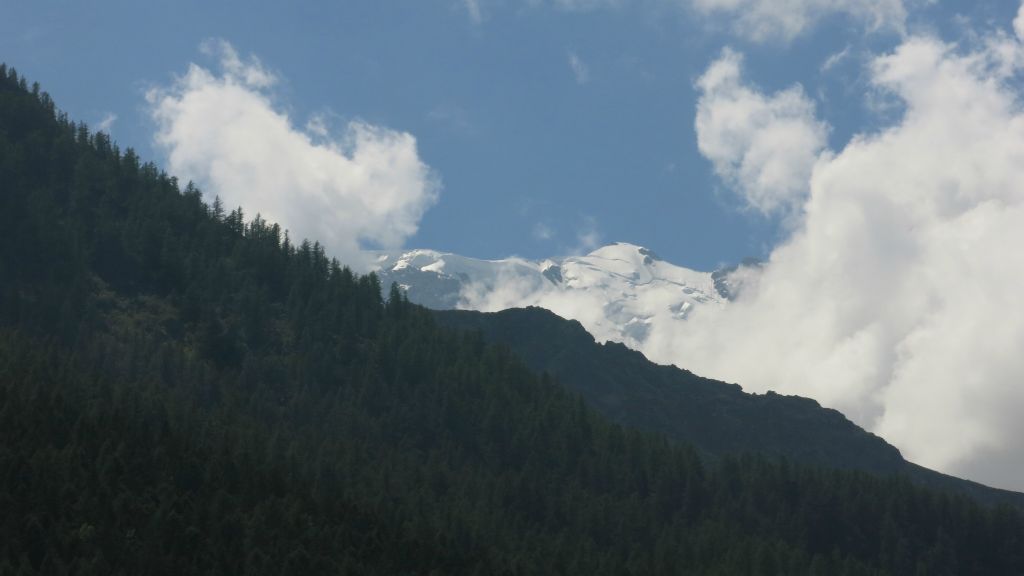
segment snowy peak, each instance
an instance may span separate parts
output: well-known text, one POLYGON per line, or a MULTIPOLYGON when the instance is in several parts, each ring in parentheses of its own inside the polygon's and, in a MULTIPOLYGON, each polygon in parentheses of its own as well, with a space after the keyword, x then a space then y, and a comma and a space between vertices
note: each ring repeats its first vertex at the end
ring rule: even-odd
POLYGON ((483 260, 429 250, 414 250, 397 253, 379 253, 377 257, 378 273, 385 288, 395 281, 405 290, 410 300, 437 309, 459 308, 491 311, 530 306, 544 307, 564 317, 578 320, 599 340, 617 341, 641 350, 654 323, 683 321, 701 307, 726 305, 727 298, 717 290, 716 283, 725 286, 722 276, 693 270, 664 261, 647 248, 627 243, 615 243, 595 250, 586 255, 536 261, 519 258, 483 260))
POLYGON ((618 242, 596 249, 584 257, 614 261, 628 262, 638 267, 652 264, 657 259, 649 249, 639 246, 627 243, 618 242))
POLYGON ((699 272, 663 261, 651 251, 643 247, 625 243, 617 243, 595 250, 586 256, 567 258, 567 263, 617 276, 635 285, 643 285, 661 282, 691 288, 690 293, 701 291, 710 299, 718 299, 714 287, 713 279, 711 273, 699 272))

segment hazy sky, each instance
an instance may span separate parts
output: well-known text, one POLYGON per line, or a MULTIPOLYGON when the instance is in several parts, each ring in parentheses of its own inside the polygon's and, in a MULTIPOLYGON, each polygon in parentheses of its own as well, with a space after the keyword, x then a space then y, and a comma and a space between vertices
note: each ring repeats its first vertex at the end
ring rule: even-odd
POLYGON ((915 463, 1024 491, 1024 302, 1024 113, 1024 23, 1018 0, 951 2, 936 0, 495 0, 296 2, 46 2, 0 2, 0 57, 42 85, 72 117, 106 129, 120 142, 227 201, 281 222, 297 236, 315 236, 346 262, 365 267, 362 247, 429 247, 476 257, 567 255, 615 240, 645 245, 677 264, 705 270, 752 254, 768 261, 732 306, 695 315, 685 326, 652 324, 645 354, 759 391, 771 389, 814 397, 893 442, 915 463))

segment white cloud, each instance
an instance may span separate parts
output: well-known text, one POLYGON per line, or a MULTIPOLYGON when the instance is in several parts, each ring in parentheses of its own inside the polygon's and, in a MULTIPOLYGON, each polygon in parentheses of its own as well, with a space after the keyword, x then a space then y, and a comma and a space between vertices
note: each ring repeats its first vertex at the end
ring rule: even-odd
POLYGON ((576 82, 581 85, 586 84, 590 79, 589 69, 585 62, 574 52, 569 52, 567 55, 567 60, 576 82))
POLYGON ((118 119, 118 115, 111 112, 107 112, 101 120, 96 127, 97 131, 109 133, 117 119, 118 119))
POLYGON ((900 0, 690 0, 697 11, 705 15, 719 15, 729 18, 736 33, 752 41, 789 40, 803 33, 821 19, 832 14, 841 14, 864 23, 868 30, 873 31, 888 29, 899 33, 903 32, 908 11, 900 0))
POLYGON ((743 83, 741 77, 742 57, 728 48, 696 82, 701 94, 698 102, 695 125, 700 152, 712 162, 716 173, 740 192, 750 206, 765 214, 790 214, 802 204, 808 189, 808 178, 819 154, 826 147, 827 127, 815 118, 815 106, 800 87, 796 86, 769 96, 743 83))
POLYGON ((822 155, 808 177, 803 220, 733 305, 721 310, 699 310, 683 329, 673 326, 651 333, 643 350, 656 360, 674 362, 703 374, 740 383, 753 391, 773 390, 810 396, 841 410, 898 446, 909 459, 933 468, 1009 488, 1024 489, 1024 421, 1019 415, 1024 406, 1024 307, 1024 257, 1024 116, 1018 79, 1024 60, 1020 37, 997 32, 982 46, 967 50, 927 37, 908 38, 893 53, 876 58, 869 69, 874 85, 902 101, 905 112, 892 126, 878 133, 857 136, 839 152, 822 155))
POLYGON ((204 42, 203 51, 219 58, 219 74, 195 64, 169 86, 151 89, 146 96, 157 128, 155 143, 168 153, 167 170, 184 181, 193 180, 203 188, 208 200, 217 194, 228 207, 242 206, 250 217, 258 213, 290 230, 293 236, 318 240, 343 262, 361 269, 370 265, 362 251, 363 242, 383 247, 397 247, 416 231, 423 213, 435 202, 439 185, 431 170, 419 158, 414 136, 358 121, 349 123, 341 134, 329 135, 323 117, 315 116, 305 130, 295 125, 286 113, 275 107, 270 90, 278 79, 256 59, 243 61, 227 41, 204 42))

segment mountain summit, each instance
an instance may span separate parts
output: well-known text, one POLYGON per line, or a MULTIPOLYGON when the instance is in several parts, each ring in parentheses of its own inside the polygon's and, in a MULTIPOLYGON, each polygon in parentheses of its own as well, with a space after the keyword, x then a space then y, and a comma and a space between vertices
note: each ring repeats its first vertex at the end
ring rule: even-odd
POLYGON ((600 341, 615 341, 642 350, 653 325, 663 322, 681 322, 701 307, 724 306, 738 288, 737 272, 747 269, 748 264, 712 272, 695 271, 663 260, 647 248, 627 243, 615 243, 597 249, 583 256, 573 256, 560 259, 530 260, 515 257, 498 260, 483 260, 429 250, 376 253, 377 273, 385 287, 397 282, 413 302, 435 309, 468 309, 494 311, 517 307, 541 306, 565 317, 577 320, 600 341))

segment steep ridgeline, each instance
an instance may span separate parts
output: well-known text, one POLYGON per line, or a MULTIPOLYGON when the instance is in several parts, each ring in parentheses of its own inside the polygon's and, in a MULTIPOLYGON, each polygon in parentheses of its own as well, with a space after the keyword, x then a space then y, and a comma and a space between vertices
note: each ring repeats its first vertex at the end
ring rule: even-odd
POLYGON ((718 456, 748 452, 789 458, 804 463, 885 474, 903 474, 920 483, 938 488, 964 492, 990 502, 1007 502, 1024 507, 1024 494, 996 489, 931 471, 904 461, 898 450, 878 437, 858 427, 836 410, 823 408, 813 399, 769 393, 762 395, 744 393, 740 386, 703 378, 683 369, 651 363, 642 354, 617 343, 598 344, 579 322, 564 319, 547 310, 536 307, 491 313, 468 311, 437 311, 436 316, 443 324, 460 329, 480 331, 487 341, 506 345, 536 371, 548 373, 587 399, 594 408, 619 423, 665 434, 674 439, 691 443, 706 455, 718 456))
POLYGON ((613 423, 550 377, 534 374, 519 358, 471 333, 440 327, 430 311, 409 303, 397 289, 382 300, 378 278, 354 275, 308 241, 295 245, 273 224, 208 205, 193 186, 182 191, 174 179, 57 113, 48 97, 0 65, 0 574, 167 575, 196 574, 695 575, 996 575, 1024 573, 1024 515, 1010 507, 988 508, 969 498, 926 490, 902 480, 747 457, 704 462, 691 447, 613 423))

